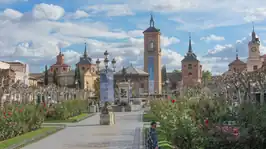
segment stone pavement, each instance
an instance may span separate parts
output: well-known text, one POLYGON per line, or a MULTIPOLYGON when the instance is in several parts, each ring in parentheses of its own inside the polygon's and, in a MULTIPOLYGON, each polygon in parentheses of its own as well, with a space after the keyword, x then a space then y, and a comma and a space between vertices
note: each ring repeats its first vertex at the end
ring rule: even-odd
POLYGON ((137 110, 132 112, 119 112, 115 113, 116 119, 116 124, 112 126, 99 125, 99 113, 85 120, 78 123, 72 124, 68 124, 65 129, 43 139, 35 143, 29 145, 21 149, 83 149, 140 149, 143 123, 142 122, 142 116, 143 110, 137 110))

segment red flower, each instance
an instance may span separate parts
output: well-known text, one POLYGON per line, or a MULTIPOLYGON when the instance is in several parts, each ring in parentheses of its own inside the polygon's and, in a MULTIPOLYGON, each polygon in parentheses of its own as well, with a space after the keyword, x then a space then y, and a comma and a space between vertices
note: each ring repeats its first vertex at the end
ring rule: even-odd
POLYGON ((237 136, 239 135, 239 131, 238 128, 234 128, 233 131, 234 135, 237 136))
POLYGON ((20 109, 19 112, 22 113, 23 111, 23 109, 20 109))
POLYGON ((175 103, 175 100, 173 98, 172 103, 175 103))
POLYGON ((8 115, 11 116, 12 114, 12 112, 8 112, 8 115))
POLYGON ((209 127, 208 126, 209 122, 208 119, 205 119, 204 123, 205 121, 205 126, 209 127))

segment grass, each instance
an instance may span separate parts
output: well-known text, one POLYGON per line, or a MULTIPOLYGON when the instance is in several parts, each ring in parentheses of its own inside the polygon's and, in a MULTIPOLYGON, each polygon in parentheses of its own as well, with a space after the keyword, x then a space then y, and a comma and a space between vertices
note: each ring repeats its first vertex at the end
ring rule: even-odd
POLYGON ((150 112, 143 114, 143 122, 150 122, 155 121, 158 119, 150 112))
POLYGON ((9 140, 5 140, 1 142, 0 143, 0 149, 5 149, 14 145, 20 144, 22 145, 19 145, 20 147, 25 146, 25 145, 41 139, 53 133, 50 132, 56 133, 55 132, 61 130, 55 127, 44 127, 42 128, 41 128, 37 130, 29 132, 13 138, 7 139, 9 140), (29 140, 35 138, 39 136, 40 136, 43 135, 42 137, 38 138, 36 139, 38 140, 33 140, 29 142, 26 141, 26 144, 22 143, 26 140, 29 140))
POLYGON ((87 118, 94 115, 95 114, 83 113, 82 114, 72 117, 68 118, 70 119, 62 120, 48 120, 50 119, 46 120, 45 121, 44 123, 73 123, 78 122, 87 118))

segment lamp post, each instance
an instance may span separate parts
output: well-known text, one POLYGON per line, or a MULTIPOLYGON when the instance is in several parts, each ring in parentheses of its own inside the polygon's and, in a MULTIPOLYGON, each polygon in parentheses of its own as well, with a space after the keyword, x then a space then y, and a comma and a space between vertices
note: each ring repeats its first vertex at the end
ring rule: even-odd
MULTIPOLYGON (((108 125, 116 123, 114 121, 114 115, 112 111, 112 108, 108 102, 109 101, 105 101, 104 104, 104 105, 101 110, 100 120, 100 124, 103 125, 108 125)), ((108 74, 109 60, 108 58, 109 54, 106 49, 106 51, 104 53, 104 61, 103 59, 105 71, 103 72, 107 75, 108 74)), ((100 73, 100 66, 99 66, 101 62, 100 61, 98 58, 96 62, 97 70, 98 74, 100 75, 101 71, 100 73)), ((115 59, 112 59, 111 64, 112 64, 113 72, 115 71, 115 67, 116 61, 115 59)), ((108 85, 106 82, 106 85, 105 89, 108 90, 108 85)))
MULTIPOLYGON (((168 92, 168 89, 169 79, 165 80, 164 84, 165 88, 164 86, 165 90, 166 91, 164 91, 167 96, 168 92)), ((165 95, 164 94, 164 96, 165 96, 165 95)))

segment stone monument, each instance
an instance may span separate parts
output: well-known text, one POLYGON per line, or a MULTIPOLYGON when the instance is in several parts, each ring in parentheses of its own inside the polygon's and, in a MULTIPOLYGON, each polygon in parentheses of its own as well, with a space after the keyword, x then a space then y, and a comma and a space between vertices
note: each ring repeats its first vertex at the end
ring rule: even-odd
POLYGON ((111 107, 110 104, 107 102, 105 102, 103 107, 102 108, 100 116, 100 125, 111 125, 115 124, 115 116, 112 109, 112 105, 111 107))
POLYGON ((120 102, 128 102, 129 104, 130 98, 129 96, 130 96, 129 92, 130 88, 130 86, 128 82, 121 82, 118 84, 119 92, 119 96, 120 102))

